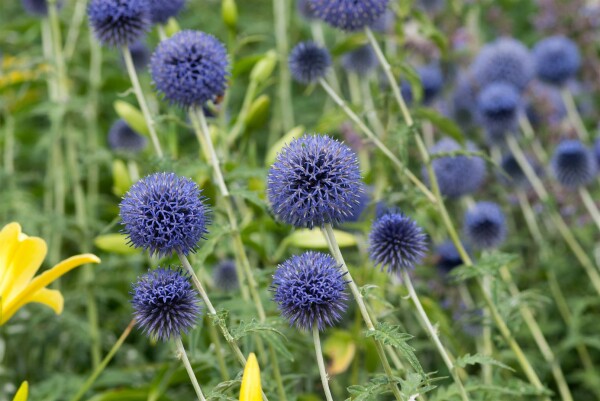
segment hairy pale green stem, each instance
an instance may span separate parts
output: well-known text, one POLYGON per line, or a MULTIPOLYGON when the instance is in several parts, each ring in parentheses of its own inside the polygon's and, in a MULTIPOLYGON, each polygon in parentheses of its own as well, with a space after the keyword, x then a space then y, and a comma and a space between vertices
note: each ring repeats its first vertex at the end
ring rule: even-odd
POLYGON ((577 134, 582 141, 587 142, 589 139, 589 134, 577 109, 577 108, 572 92, 566 87, 561 88, 561 95, 565 106, 567 110, 567 115, 577 134))
POLYGON ((177 337, 175 340, 179 356, 181 359, 184 365, 199 401, 207 401, 201 389, 192 367, 184 347, 180 337, 177 337))
POLYGON ((291 92, 291 86, 290 73, 287 61, 288 53, 288 34, 287 30, 289 27, 289 6, 290 0, 273 0, 273 8, 275 31, 276 46, 279 57, 279 82, 278 89, 281 111, 281 115, 283 130, 287 133, 294 125, 294 116, 291 92))
POLYGON ((329 387, 329 382, 326 370, 322 353, 320 337, 319 332, 318 325, 315 323, 312 330, 314 346, 321 380, 327 401, 334 401, 329 387))

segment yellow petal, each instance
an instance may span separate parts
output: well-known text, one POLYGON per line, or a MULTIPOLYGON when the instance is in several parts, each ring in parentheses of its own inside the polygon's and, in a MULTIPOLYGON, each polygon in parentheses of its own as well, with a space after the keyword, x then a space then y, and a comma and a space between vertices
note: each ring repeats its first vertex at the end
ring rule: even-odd
POLYGON ((44 288, 55 280, 76 267, 90 263, 100 263, 100 259, 96 256, 92 254, 84 254, 80 255, 76 255, 61 262, 52 268, 33 279, 28 286, 13 299, 4 303, 3 302, 3 321, 5 321, 4 316, 11 316, 21 307, 31 299, 36 293, 44 288))
POLYGON ((28 237, 20 242, 15 253, 8 263, 2 282, 0 282, 0 292, 7 303, 16 297, 29 283, 39 269, 47 253, 47 247, 45 241, 40 238, 34 237, 28 237))
MULTIPOLYGON (((40 303, 45 305, 51 308, 57 314, 61 314, 63 310, 64 304, 64 299, 60 291, 43 288, 43 289, 34 294, 23 301, 21 307, 29 303, 40 303)), ((4 324, 7 321, 15 314, 18 308, 12 310, 11 314, 5 313, 0 314, 0 325, 4 324)))
POLYGON ((13 222, 4 226, 0 232, 0 285, 2 282, 8 266, 9 260, 11 260, 18 247, 19 241, 19 234, 21 234, 21 226, 17 223, 13 222))
POLYGON ((24 381, 21 385, 14 398, 13 397, 13 401, 27 401, 28 397, 28 382, 24 381))
POLYGON ((262 390, 260 378, 260 369, 255 354, 251 353, 248 358, 244 371, 240 392, 240 401, 262 401, 262 390))

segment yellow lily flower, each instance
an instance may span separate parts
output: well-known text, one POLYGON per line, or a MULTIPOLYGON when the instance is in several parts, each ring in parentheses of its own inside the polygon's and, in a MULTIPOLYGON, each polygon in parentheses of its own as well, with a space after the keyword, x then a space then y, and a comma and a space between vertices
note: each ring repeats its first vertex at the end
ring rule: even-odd
POLYGON ((27 401, 28 397, 28 382, 24 381, 21 385, 12 401, 27 401))
POLYGON ((240 396, 239 401, 262 401, 262 391, 260 375, 260 369, 255 354, 251 353, 248 358, 244 371, 240 392, 240 396))
POLYGON ((46 288, 51 283, 69 271, 79 266, 90 263, 100 263, 100 259, 92 254, 76 255, 61 262, 34 278, 42 263, 47 253, 47 245, 43 239, 36 237, 30 237, 21 232, 21 226, 14 222, 5 226, 0 232, 0 325, 6 323, 15 313, 18 309, 31 302, 42 303, 53 309, 56 314, 60 314, 63 310, 64 300, 62 295, 59 291, 46 288))

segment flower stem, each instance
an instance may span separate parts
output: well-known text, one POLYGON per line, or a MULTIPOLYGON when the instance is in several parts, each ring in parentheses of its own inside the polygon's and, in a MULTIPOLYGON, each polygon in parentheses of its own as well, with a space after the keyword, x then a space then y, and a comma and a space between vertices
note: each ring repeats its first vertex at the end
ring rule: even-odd
POLYGON ((131 332, 135 324, 135 320, 131 320, 131 321, 120 336, 111 349, 102 361, 95 369, 90 376, 84 383, 74 397, 72 397, 70 401, 79 401, 85 394, 90 388, 109 363, 125 341, 131 332))
POLYGON ((543 148, 535 134, 534 130, 529 120, 529 119, 525 113, 521 113, 519 116, 518 121, 522 132, 524 136, 531 144, 535 155, 540 163, 544 164, 548 161, 548 156, 546 152, 543 148))
POLYGON ((199 401, 206 401, 192 367, 189 360, 186 352, 180 337, 176 337, 175 341, 178 351, 180 359, 181 358, 195 391, 199 401))
POLYGON ((69 28, 66 41, 64 53, 66 61, 70 61, 72 58, 75 51, 81 28, 81 26, 86 15, 87 0, 77 0, 74 9, 72 18, 69 24, 69 28))
POLYGON ((578 190, 581 198, 585 206, 597 227, 600 231, 600 211, 597 206, 589 192, 587 188, 581 185, 578 190))
POLYGON ((284 132, 288 132, 294 125, 294 117, 291 90, 290 74, 287 62, 288 49, 287 32, 289 22, 288 20, 289 0, 273 0, 273 5, 275 32, 276 45, 279 58, 279 96, 281 111, 282 124, 284 132))
MULTIPOLYGON (((369 331, 375 331, 375 327, 366 307, 362 294, 361 294, 348 269, 334 234, 332 224, 325 224, 322 228, 324 236, 335 259, 341 266, 342 271, 345 273, 348 280, 348 284, 357 304, 363 319, 369 331)), ((402 396, 395 382, 392 370, 384 350, 383 346, 380 341, 374 339, 377 352, 389 382, 390 387, 394 395, 398 401, 402 401, 402 396)))
POLYGON ((318 366, 321 379, 327 401, 333 401, 333 398, 329 386, 328 378, 325 366, 321 348, 321 344, 318 326, 315 322, 312 329, 313 339, 318 366))
MULTIPOLYGON (((563 401, 574 401, 563 372, 550 346, 544 336, 540 327, 536 321, 530 308, 524 303, 519 303, 519 310, 532 336, 544 358, 550 366, 563 401)), ((520 292, 513 280, 509 270, 505 265, 500 270, 501 277, 508 286, 510 292, 513 298, 518 299, 520 296, 520 292)))
POLYGON ((215 352, 217 359, 218 364, 222 379, 225 381, 229 380, 230 378, 225 361, 221 344, 219 337, 214 325, 210 324, 209 323, 208 328, 210 337, 215 347, 215 352))
POLYGON ((435 197, 427 187, 411 172, 375 134, 346 103, 333 89, 325 80, 320 78, 319 83, 327 93, 334 101, 345 113, 361 130, 378 149, 384 153, 400 171, 404 173, 411 182, 427 197, 429 201, 435 204, 436 200, 435 197))
POLYGON ((131 53, 128 46, 122 46, 122 52, 125 63, 132 85, 135 94, 143 115, 150 134, 151 141, 155 150, 155 151, 159 158, 163 158, 163 152, 161 148, 155 128, 155 124, 152 118, 150 111, 143 93, 135 67, 132 58, 131 53))
POLYGON ((567 110, 567 114, 570 121, 577 134, 581 140, 585 142, 589 139, 589 135, 579 113, 573 96, 571 91, 566 87, 561 88, 561 95, 565 106, 567 110))
POLYGON ((435 345, 443 360, 450 372, 459 391, 462 401, 468 401, 469 398, 459 375, 458 367, 454 365, 452 358, 440 340, 436 330, 433 326, 420 301, 413 286, 410 276, 407 269, 401 269, 402 279, 408 290, 411 299, 415 305, 419 316, 425 326, 427 331, 435 345))

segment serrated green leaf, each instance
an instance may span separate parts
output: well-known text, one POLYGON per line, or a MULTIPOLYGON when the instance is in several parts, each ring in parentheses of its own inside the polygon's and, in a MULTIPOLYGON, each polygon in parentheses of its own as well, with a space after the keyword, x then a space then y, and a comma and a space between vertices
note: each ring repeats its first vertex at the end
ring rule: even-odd
POLYGON ((294 357, 285 346, 283 341, 287 341, 285 335, 275 328, 266 323, 260 323, 253 319, 250 322, 246 323, 242 321, 238 327, 231 332, 234 339, 239 340, 245 336, 253 333, 258 335, 267 341, 268 344, 284 357, 290 361, 294 361, 294 357))
POLYGON ((466 354, 456 360, 456 365, 464 368, 468 365, 480 364, 481 365, 493 365, 505 369, 509 370, 514 371, 511 367, 489 356, 480 354, 473 354, 475 355, 466 354))
POLYGON ((518 255, 498 252, 494 252, 483 256, 477 263, 471 266, 461 266, 454 269, 450 274, 451 278, 456 281, 462 281, 477 277, 482 277, 488 275, 497 277, 499 269, 512 263, 518 259, 518 255))

